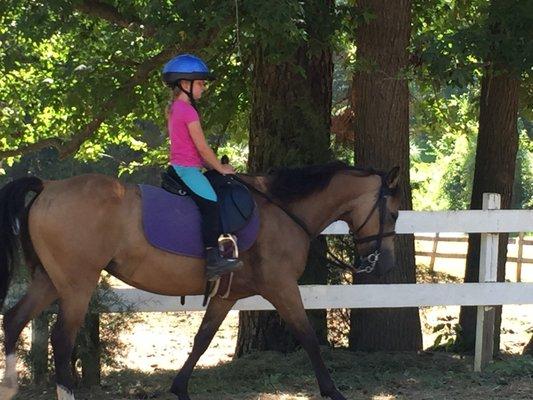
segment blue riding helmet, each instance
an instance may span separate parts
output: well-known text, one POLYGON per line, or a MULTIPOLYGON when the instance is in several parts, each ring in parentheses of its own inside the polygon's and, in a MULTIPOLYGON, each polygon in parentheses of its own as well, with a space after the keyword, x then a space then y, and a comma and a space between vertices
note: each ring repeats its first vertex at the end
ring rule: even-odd
POLYGON ((187 80, 191 81, 196 80, 213 80, 214 77, 203 60, 191 54, 183 54, 175 57, 165 64, 162 73, 164 82, 170 87, 176 86, 180 80, 187 80))

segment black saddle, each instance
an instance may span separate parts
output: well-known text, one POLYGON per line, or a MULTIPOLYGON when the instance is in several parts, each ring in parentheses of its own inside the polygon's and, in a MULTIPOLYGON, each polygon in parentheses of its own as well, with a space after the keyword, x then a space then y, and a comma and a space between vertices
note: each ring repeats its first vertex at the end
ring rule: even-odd
MULTIPOLYGON (((244 227, 252 216, 256 206, 252 196, 247 187, 231 178, 231 176, 223 175, 213 169, 204 173, 206 177, 210 182, 217 194, 223 231, 226 233, 233 233, 238 231, 244 227)), ((185 185, 172 166, 170 166, 161 174, 162 182, 161 187, 171 193, 182 196, 190 196, 190 189, 185 185)))

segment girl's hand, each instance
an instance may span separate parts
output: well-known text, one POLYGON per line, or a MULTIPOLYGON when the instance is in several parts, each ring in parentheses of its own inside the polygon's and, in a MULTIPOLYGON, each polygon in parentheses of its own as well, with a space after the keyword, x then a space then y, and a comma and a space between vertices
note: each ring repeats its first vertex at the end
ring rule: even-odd
POLYGON ((219 172, 224 175, 233 174, 235 174, 235 170, 234 169, 231 165, 227 164, 222 164, 220 169, 219 172))

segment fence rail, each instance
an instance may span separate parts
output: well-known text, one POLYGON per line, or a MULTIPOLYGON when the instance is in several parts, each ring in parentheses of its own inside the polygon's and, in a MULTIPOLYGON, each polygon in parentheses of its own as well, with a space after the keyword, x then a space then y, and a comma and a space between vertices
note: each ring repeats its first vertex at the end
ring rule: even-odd
MULTIPOLYGON (((468 243, 468 237, 466 236, 457 237, 441 236, 439 232, 433 236, 415 235, 415 241, 422 242, 432 242, 432 251, 416 251, 415 256, 430 257, 429 267, 430 271, 434 270, 435 263, 438 258, 451 259, 466 259, 466 253, 451 253, 437 252, 438 244, 442 242, 451 243, 468 243)), ((533 259, 524 257, 524 247, 533 245, 533 240, 526 239, 523 231, 515 238, 508 238, 508 245, 516 245, 516 257, 507 255, 507 262, 516 263, 516 273, 515 277, 517 283, 522 281, 522 266, 525 264, 533 264, 533 259)))
MULTIPOLYGON (((513 304, 533 304, 533 283, 501 283, 491 282, 489 283, 475 283, 455 284, 451 283, 433 284, 386 284, 364 285, 300 285, 300 292, 306 309, 365 308, 390 308, 457 305, 474 306, 485 306, 513 304)), ((202 305, 203 296, 188 296, 183 306, 177 297, 152 294, 135 289, 125 288, 117 288, 112 291, 124 303, 137 305, 136 311, 143 312, 159 312, 202 311, 206 309, 202 305)), ((233 310, 249 311, 254 310, 274 310, 273 306, 266 300, 259 295, 237 301, 233 310)), ((109 312, 123 312, 123 308, 110 304, 109 312)))

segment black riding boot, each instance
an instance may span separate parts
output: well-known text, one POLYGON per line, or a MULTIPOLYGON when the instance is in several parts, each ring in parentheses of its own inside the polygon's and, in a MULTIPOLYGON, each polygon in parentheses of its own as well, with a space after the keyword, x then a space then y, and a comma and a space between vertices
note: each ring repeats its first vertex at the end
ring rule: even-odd
POLYGON ((219 247, 207 247, 206 250, 206 279, 210 281, 215 280, 220 276, 224 274, 232 272, 241 268, 243 265, 242 261, 234 258, 226 258, 222 257, 218 248, 219 247))
POLYGON ((194 195, 193 197, 201 211, 202 217, 202 231, 204 242, 206 249, 206 276, 207 280, 215 280, 220 276, 227 273, 232 272, 242 267, 243 263, 239 260, 234 258, 224 258, 220 253, 218 246, 218 239, 221 233, 221 226, 218 203, 194 195))

